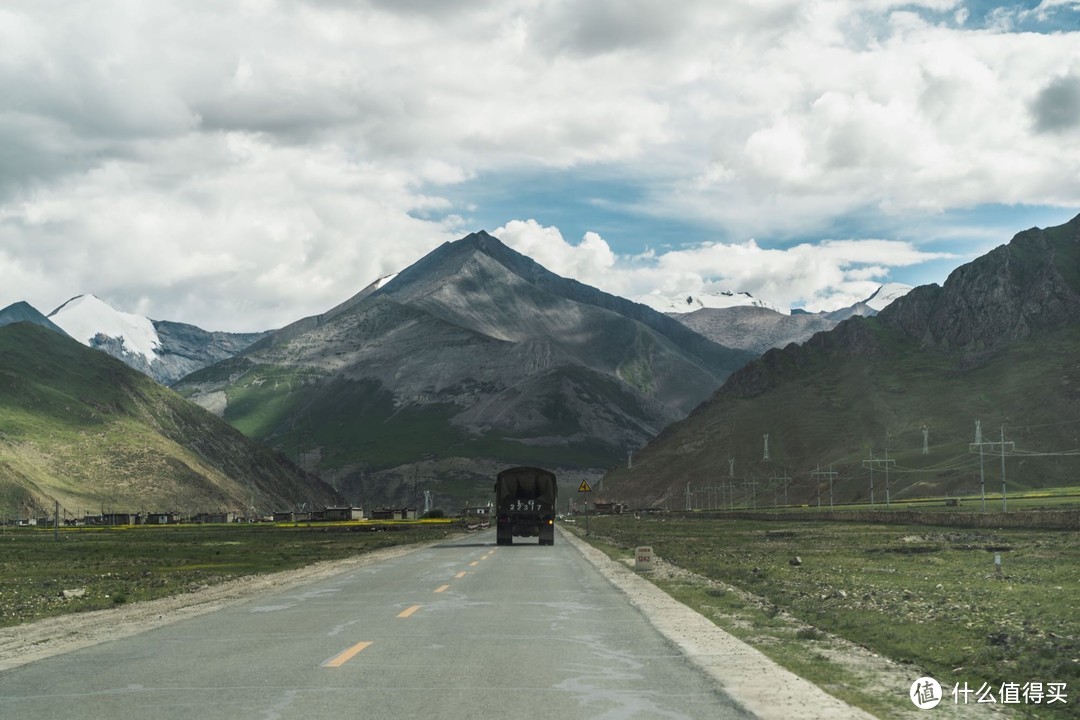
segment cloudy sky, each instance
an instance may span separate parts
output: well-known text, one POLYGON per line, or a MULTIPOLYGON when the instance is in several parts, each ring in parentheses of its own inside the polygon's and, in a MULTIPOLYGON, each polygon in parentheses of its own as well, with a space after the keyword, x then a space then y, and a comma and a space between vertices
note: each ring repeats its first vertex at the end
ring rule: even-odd
POLYGON ((865 297, 881 282, 941 283, 952 269, 1032 226, 1055 226, 1080 213, 1080 0, 1047 0, 1002 4, 976 0, 678 0, 153 0, 7 0, 0 9, 0 307, 22 299, 47 313, 74 294, 94 293, 119 309, 223 330, 264 330, 331 307, 378 277, 405 267, 441 243, 483 228, 557 272, 632 298, 650 291, 744 290, 781 304, 828 310, 865 297))

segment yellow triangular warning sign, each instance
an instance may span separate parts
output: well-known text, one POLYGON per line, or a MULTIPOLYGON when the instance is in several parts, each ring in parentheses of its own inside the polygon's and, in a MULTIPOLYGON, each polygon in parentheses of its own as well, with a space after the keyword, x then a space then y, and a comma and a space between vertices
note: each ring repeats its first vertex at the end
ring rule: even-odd
POLYGON ((591 492, 591 488, 587 482, 587 481, 583 480, 579 487, 578 492, 591 492))

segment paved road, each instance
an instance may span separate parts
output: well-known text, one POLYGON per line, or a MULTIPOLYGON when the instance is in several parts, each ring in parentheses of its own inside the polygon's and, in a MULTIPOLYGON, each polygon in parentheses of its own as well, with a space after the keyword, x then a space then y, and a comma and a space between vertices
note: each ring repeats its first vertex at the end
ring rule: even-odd
POLYGON ((264 597, 147 632, 0 672, 0 717, 5 718, 324 718, 561 718, 741 718, 747 716, 651 626, 643 616, 569 544, 557 538, 554 548, 528 544, 496 548, 493 530, 361 568, 306 587, 264 597))

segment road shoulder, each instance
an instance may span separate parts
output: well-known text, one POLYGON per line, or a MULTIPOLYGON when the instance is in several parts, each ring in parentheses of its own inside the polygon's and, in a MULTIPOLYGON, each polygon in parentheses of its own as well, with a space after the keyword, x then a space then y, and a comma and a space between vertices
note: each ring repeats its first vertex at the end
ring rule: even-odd
POLYGON ((561 538, 575 547, 605 577, 629 597, 631 602, 648 617, 653 626, 679 648, 689 660, 713 678, 738 703, 763 720, 872 720, 873 716, 830 695, 812 683, 778 665, 762 653, 722 630, 705 617, 674 599, 643 577, 568 532, 560 532, 561 538))

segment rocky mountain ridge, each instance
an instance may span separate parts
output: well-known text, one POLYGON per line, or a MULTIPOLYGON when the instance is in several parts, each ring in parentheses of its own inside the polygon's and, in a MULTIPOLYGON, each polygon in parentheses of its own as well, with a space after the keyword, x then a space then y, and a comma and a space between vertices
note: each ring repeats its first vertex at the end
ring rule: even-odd
POLYGON ((1033 228, 1017 234, 1012 241, 953 271, 943 286, 931 285, 918 288, 901 301, 886 308, 878 315, 882 323, 919 341, 923 347, 944 351, 958 351, 967 354, 990 352, 1045 328, 1057 327, 1080 319, 1080 220, 1079 216, 1065 225, 1046 229, 1033 228))
POLYGON ((488 485, 491 463, 545 464, 571 473, 601 468, 687 412, 753 355, 718 346, 661 313, 554 274, 483 232, 439 247, 378 289, 359 295, 333 311, 298 322, 231 359, 189 376, 178 386, 187 396, 216 410, 248 434, 292 453, 353 497, 410 500, 420 482, 440 483, 439 492, 467 497, 488 485))
MULTIPOLYGON (((1035 330, 1063 326, 1080 320, 1080 215, 1065 225, 1046 229, 1034 228, 1017 234, 1012 241, 952 271, 942 287, 934 284, 917 287, 883 309, 875 317, 880 326, 893 330, 929 351, 958 353, 962 363, 970 365, 991 352, 1029 336, 1035 330)), ((730 392, 746 397, 765 390, 780 367, 801 365, 804 358, 821 354, 871 355, 886 352, 877 340, 873 325, 854 318, 838 325, 833 332, 813 338, 800 348, 770 351, 729 379, 730 392)))
POLYGON ((51 330, 62 335, 68 334, 34 307, 24 301, 20 301, 12 304, 0 310, 0 327, 19 322, 29 322, 51 330))
POLYGON ((50 322, 84 345, 105 352, 164 385, 170 385, 191 372, 232 356, 266 336, 269 332, 249 333, 234 333, 207 331, 189 324, 154 320, 135 314, 118 311, 94 295, 79 295, 64 303, 48 315, 50 322))
POLYGON ((746 350, 760 355, 773 348, 782 348, 791 343, 801 344, 817 333, 830 330, 843 321, 855 316, 872 316, 911 290, 910 286, 894 283, 880 286, 868 299, 830 312, 777 311, 770 303, 746 303, 720 307, 703 307, 696 310, 667 313, 680 322, 713 341, 724 346, 746 350))
MULTIPOLYGON (((975 419, 996 427, 1019 448, 1075 448, 1073 428, 1080 410, 1080 216, 1060 227, 1022 231, 1012 241, 955 270, 943 284, 916 288, 872 317, 854 317, 797 345, 771 350, 731 375, 722 387, 685 420, 674 423, 634 456, 632 471, 618 465, 605 476, 605 485, 643 503, 666 502, 681 506, 687 479, 712 476, 730 482, 716 471, 735 459, 739 502, 751 503, 749 487, 774 489, 786 478, 794 503, 813 502, 821 484, 808 481, 813 470, 828 466, 837 472, 836 491, 843 501, 868 501, 866 461, 887 449, 897 468, 892 496, 978 493, 980 478, 977 458, 969 451, 975 419), (763 436, 767 434, 770 452, 763 453, 763 436)), ((1020 487, 1033 488, 1069 482, 1075 473, 1052 453, 1032 452, 1017 459, 1010 481, 1020 487)))

